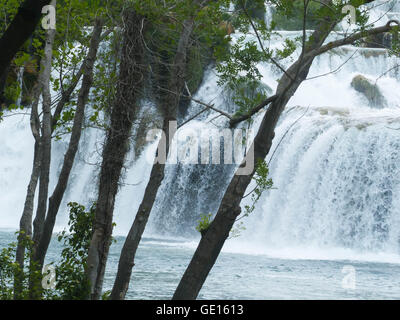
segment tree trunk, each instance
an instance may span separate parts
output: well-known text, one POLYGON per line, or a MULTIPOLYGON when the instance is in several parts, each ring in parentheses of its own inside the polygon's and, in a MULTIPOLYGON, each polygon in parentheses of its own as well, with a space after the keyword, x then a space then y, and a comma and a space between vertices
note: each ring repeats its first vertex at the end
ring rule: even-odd
POLYGON ((35 252, 35 261, 39 262, 39 265, 42 266, 44 262, 45 257, 51 238, 57 214, 66 189, 71 171, 79 145, 85 113, 85 109, 89 94, 93 81, 93 70, 101 38, 101 33, 104 22, 100 19, 96 19, 89 49, 88 55, 84 62, 82 85, 79 92, 77 106, 73 123, 69 145, 66 153, 60 175, 56 186, 52 195, 49 199, 49 206, 42 234, 36 251, 35 252))
MULTIPOLYGON (((222 248, 237 218, 241 212, 240 204, 246 190, 253 177, 256 168, 254 167, 253 172, 248 175, 235 175, 232 179, 224 195, 217 213, 214 219, 205 233, 202 237, 193 257, 182 278, 173 296, 173 300, 187 300, 196 299, 211 269, 215 263, 222 248)), ((279 118, 287 103, 307 76, 315 56, 303 60, 303 52, 301 57, 290 67, 282 77, 277 88, 277 97, 272 103, 266 112, 252 146, 250 150, 254 149, 254 163, 264 160, 270 150, 275 133, 274 131, 279 118)), ((336 22, 329 18, 324 20, 310 38, 304 49, 304 53, 308 52, 321 46, 326 38, 333 29, 336 22)), ((244 161, 241 166, 244 166, 244 161)))
POLYGON ((52 54, 52 47, 55 33, 54 30, 50 30, 47 34, 45 52, 45 57, 43 60, 44 65, 43 76, 39 81, 42 88, 43 104, 42 102, 43 114, 42 124, 41 149, 42 152, 41 163, 38 206, 34 223, 34 228, 33 241, 37 244, 42 234, 43 224, 46 212, 48 192, 49 176, 51 156, 51 98, 49 85, 51 68, 52 54))
MULTIPOLYGON (((25 248, 26 241, 30 239, 32 235, 32 219, 34 207, 34 198, 36 190, 40 172, 40 157, 41 153, 40 148, 40 143, 36 140, 34 150, 34 155, 33 166, 29 184, 28 183, 27 193, 26 197, 22 216, 20 220, 20 226, 19 230, 17 247, 16 252, 16 262, 19 266, 22 271, 24 267, 25 253, 26 246, 25 248)), ((16 273, 14 276, 14 299, 16 300, 21 298, 20 294, 22 290, 22 285, 23 279, 21 273, 16 273)))
MULTIPOLYGON (((34 197, 36 189, 40 171, 40 154, 39 143, 35 141, 34 151, 34 155, 33 166, 31 175, 27 190, 27 193, 25 201, 24 208, 22 216, 20 220, 20 234, 21 238, 31 237, 32 233, 32 218, 34 203, 34 197)), ((21 267, 23 266, 24 254, 25 246, 21 244, 21 248, 19 239, 16 254, 16 261, 21 267)))
MULTIPOLYGON (((33 166, 30 180, 28 185, 26 198, 25 200, 23 212, 20 221, 20 226, 16 254, 16 260, 21 270, 24 268, 25 252, 26 241, 32 237, 32 219, 34 207, 34 198, 40 173, 41 155, 42 157, 40 135, 40 121, 38 113, 38 107, 41 90, 41 86, 38 82, 34 88, 34 98, 31 110, 30 123, 32 134, 35 140, 33 166)), ((19 299, 22 288, 22 281, 21 274, 14 274, 14 299, 19 299)), ((43 73, 44 66, 42 66, 42 71, 43 73)))
POLYGON ((15 55, 25 42, 27 41, 34 31, 41 17, 42 8, 50 3, 50 0, 25 0, 23 4, 22 4, 13 20, 3 35, 0 39, 0 49, 1 47, 0 56, 0 106, 2 102, 3 91, 5 86, 6 73, 15 55))
MULTIPOLYGON (((158 189, 161 184, 164 177, 164 173, 165 163, 155 163, 152 168, 150 179, 147 185, 143 199, 136 214, 134 222, 129 232, 122 249, 118 266, 118 271, 110 297, 113 300, 120 300, 124 299, 129 286, 130 278, 134 264, 134 257, 143 233, 156 197, 158 189)), ((164 120, 163 130, 167 133, 169 121, 164 120)), ((159 148, 164 148, 164 140, 159 142, 159 148)), ((166 154, 168 154, 168 150, 166 150, 166 154)))
MULTIPOLYGON (((43 115, 42 122, 42 135, 40 139, 41 160, 40 171, 39 196, 37 209, 35 219, 33 224, 34 228, 33 237, 34 245, 33 252, 35 250, 42 233, 44 220, 46 212, 48 192, 50 166, 51 152, 51 104, 50 83, 50 79, 52 59, 52 53, 55 34, 55 30, 48 30, 46 36, 46 43, 44 51, 43 66, 43 71, 39 77, 39 85, 42 89, 42 95, 43 99, 42 106, 43 115)), ((31 282, 31 287, 35 285, 35 284, 31 282)))
POLYGON ((143 63, 144 49, 142 39, 142 33, 145 27, 145 19, 132 9, 128 8, 123 11, 124 36, 120 66, 120 71, 116 96, 111 112, 110 126, 107 132, 100 175, 98 198, 96 206, 95 216, 94 231, 88 254, 86 274, 91 286, 91 299, 100 299, 104 275, 112 233, 112 224, 114 205, 125 157, 129 148, 129 139, 137 106, 137 101, 142 91, 146 69, 143 63))
MULTIPOLYGON (((205 233, 202 237, 194 255, 181 280, 173 296, 173 300, 196 299, 196 298, 217 258, 235 222, 236 218, 240 215, 241 211, 240 203, 246 190, 254 175, 254 171, 249 175, 235 175, 231 181, 224 195, 217 213, 213 221, 205 233)), ((279 117, 287 102, 289 97, 287 96, 280 98, 270 106, 265 115, 258 133, 253 142, 255 164, 259 160, 264 160, 270 149, 274 135, 274 129, 279 117)))
MULTIPOLYGON (((38 77, 38 81, 33 88, 33 103, 31 108, 30 125, 35 142, 34 147, 34 153, 33 166, 30 181, 28 185, 26 198, 25 200, 23 212, 20 221, 20 227, 16 252, 16 260, 21 270, 24 268, 25 252, 25 245, 27 240, 32 238, 32 221, 34 206, 34 199, 40 174, 40 169, 42 153, 41 146, 42 145, 40 133, 41 127, 38 110, 38 107, 42 89, 44 73, 46 65, 45 63, 41 65, 40 76, 38 77)), ((14 299, 19 299, 22 288, 22 280, 21 275, 16 274, 14 280, 14 299)))
MULTIPOLYGON (((126 239, 122 250, 118 266, 118 271, 110 297, 113 300, 123 300, 128 290, 136 252, 140 242, 159 189, 164 177, 165 161, 162 163, 156 163, 153 165, 149 181, 146 187, 145 193, 135 217, 135 219, 126 239)), ((186 63, 190 37, 194 27, 194 16, 184 21, 183 26, 173 64, 169 75, 167 93, 161 103, 165 106, 162 109, 165 113, 163 124, 163 132, 166 138, 160 140, 158 150, 165 150, 165 159, 168 155, 169 147, 176 130, 170 131, 170 127, 175 121, 181 93, 183 91, 186 72, 186 63)), ((199 2, 195 0, 194 5, 199 2)))

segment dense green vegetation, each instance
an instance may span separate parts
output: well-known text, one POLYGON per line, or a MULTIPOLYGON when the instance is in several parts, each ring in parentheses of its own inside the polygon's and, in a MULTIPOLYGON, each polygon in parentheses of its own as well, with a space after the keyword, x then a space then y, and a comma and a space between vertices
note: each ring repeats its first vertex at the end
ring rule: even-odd
MULTIPOLYGON (((33 276, 41 279, 41 271, 36 264, 30 264, 22 269, 15 261, 15 253, 17 242, 13 243, 0 251, 0 296, 1 300, 10 300, 14 299, 14 277, 21 279, 21 286, 18 299, 30 299, 33 290, 41 293, 43 299, 60 300, 78 300, 85 299, 88 293, 89 285, 84 273, 87 255, 93 229, 94 213, 94 205, 87 212, 84 206, 74 203, 68 203, 70 211, 69 216, 68 229, 63 231, 57 235, 57 240, 62 247, 61 256, 59 262, 49 264, 53 266, 56 273, 55 284, 55 288, 45 289, 42 288, 42 281, 38 287, 29 286, 33 276)), ((26 249, 25 256, 27 262, 32 257, 33 243, 30 239, 25 240, 26 249)))

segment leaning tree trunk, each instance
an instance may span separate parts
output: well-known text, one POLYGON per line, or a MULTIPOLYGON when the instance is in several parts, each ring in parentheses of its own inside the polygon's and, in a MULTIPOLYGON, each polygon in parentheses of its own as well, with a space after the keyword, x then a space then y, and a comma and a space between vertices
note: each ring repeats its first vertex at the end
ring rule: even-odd
POLYGON ((90 45, 88 55, 84 62, 82 84, 78 96, 77 106, 73 123, 69 145, 66 153, 64 157, 63 165, 61 171, 58 181, 53 193, 49 199, 49 205, 48 210, 44 224, 43 232, 35 252, 34 260, 38 262, 40 267, 43 265, 54 227, 57 213, 58 213, 63 197, 67 187, 69 178, 78 148, 81 136, 83 123, 85 115, 85 109, 89 94, 93 81, 93 70, 101 38, 101 33, 104 23, 102 19, 96 19, 93 31, 90 45))
MULTIPOLYGON (((111 292, 110 299, 115 300, 120 300, 124 299, 129 286, 129 282, 134 264, 134 258, 140 241, 150 214, 159 187, 164 177, 164 171, 165 163, 155 163, 152 168, 149 181, 146 187, 145 193, 136 215, 134 222, 125 240, 121 253, 119 261, 117 275, 111 292)), ((166 144, 164 138, 159 144, 159 149, 164 148, 166 144)), ((163 129, 164 128, 168 129, 168 125, 169 121, 164 121, 163 129)), ((166 147, 166 154, 169 154, 166 147)))
POLYGON ((149 180, 142 201, 136 214, 134 222, 125 241, 121 254, 118 266, 118 271, 110 297, 110 299, 116 300, 120 300, 124 299, 128 289, 136 252, 140 242, 152 209, 159 188, 164 178, 165 160, 168 155, 171 142, 175 133, 174 126, 176 119, 176 115, 181 93, 184 87, 186 68, 187 53, 189 42, 194 26, 194 16, 184 21, 182 31, 175 56, 172 68, 169 74, 167 93, 161 102, 164 107, 162 108, 165 114, 162 128, 165 138, 161 139, 159 143, 158 150, 162 150, 165 156, 161 161, 158 161, 153 165, 149 180))
MULTIPOLYGON (((343 16, 338 17, 328 16, 323 18, 307 42, 305 42, 300 57, 285 73, 279 82, 276 97, 265 114, 259 130, 253 142, 254 151, 254 161, 264 160, 271 147, 274 136, 274 131, 280 116, 289 100, 307 76, 310 68, 316 56, 338 47, 352 43, 369 35, 392 31, 392 24, 400 25, 398 20, 390 20, 386 25, 366 31, 362 31, 342 39, 323 44, 328 36, 343 16)), ((195 299, 199 292, 218 256, 230 231, 241 211, 240 202, 254 174, 254 170, 249 176, 235 175, 231 181, 225 193, 216 216, 203 236, 190 263, 183 276, 172 298, 176 300, 187 299, 195 299)), ((321 0, 322 5, 330 5, 332 0, 321 0)), ((305 35, 305 25, 303 34, 305 35)))
POLYGON ((86 274, 91 286, 90 299, 100 299, 104 275, 112 233, 112 224, 114 205, 125 157, 129 148, 129 139, 135 114, 138 99, 142 93, 144 76, 146 69, 143 63, 144 49, 142 38, 145 26, 145 18, 138 14, 132 8, 124 9, 123 17, 124 27, 124 36, 120 66, 120 70, 116 95, 111 112, 110 126, 107 133, 103 154, 100 176, 98 198, 96 206, 94 229, 87 260, 86 274))
MULTIPOLYGON (((217 213, 214 219, 207 230, 203 235, 191 261, 184 274, 173 296, 173 300, 187 300, 196 299, 210 271, 215 263, 222 248, 237 218, 241 212, 240 204, 246 190, 252 179, 256 168, 254 167, 253 171, 248 175, 243 175, 235 174, 230 183, 224 195, 217 213)), ((323 21, 310 38, 311 40, 307 43, 301 56, 286 72, 282 77, 277 88, 277 97, 272 103, 265 114, 257 134, 250 149, 254 151, 254 163, 264 160, 270 150, 275 133, 274 131, 280 116, 284 109, 287 103, 307 76, 315 56, 308 57, 303 60, 304 54, 321 46, 326 38, 334 27, 336 22, 328 18, 323 21)), ((240 167, 244 166, 246 162, 243 162, 240 167)))
POLYGON ((3 92, 5 86, 7 74, 12 60, 17 52, 33 33, 41 17, 42 7, 50 3, 51 0, 25 0, 19 9, 13 20, 5 32, 0 39, 0 49, 1 47, 0 56, 0 105, 2 104, 3 92))
MULTIPOLYGON (((254 171, 248 175, 235 175, 232 179, 224 195, 217 213, 213 221, 210 226, 202 237, 194 255, 181 280, 174 294, 173 300, 196 299, 196 298, 211 269, 215 263, 220 252, 237 218, 241 212, 240 203, 246 190, 254 175, 254 171)), ((268 153, 270 149, 274 135, 274 129, 281 113, 290 97, 286 95, 277 99, 269 108, 265 115, 257 135, 253 142, 254 153, 254 162, 264 159, 268 153)))

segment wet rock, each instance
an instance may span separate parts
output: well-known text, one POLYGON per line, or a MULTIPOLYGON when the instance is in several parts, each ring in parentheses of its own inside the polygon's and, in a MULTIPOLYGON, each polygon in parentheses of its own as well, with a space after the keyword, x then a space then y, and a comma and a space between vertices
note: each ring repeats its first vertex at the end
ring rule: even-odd
POLYGON ((383 108, 387 106, 387 102, 382 94, 376 84, 372 83, 372 81, 361 75, 357 75, 352 79, 351 85, 355 90, 361 93, 366 97, 368 101, 370 106, 376 108, 383 108))

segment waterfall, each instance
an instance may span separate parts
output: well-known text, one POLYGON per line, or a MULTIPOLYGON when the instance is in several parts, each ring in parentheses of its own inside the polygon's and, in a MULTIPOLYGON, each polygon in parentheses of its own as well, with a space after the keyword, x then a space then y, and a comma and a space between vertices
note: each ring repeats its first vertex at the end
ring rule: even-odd
POLYGON ((298 123, 292 127, 283 139, 270 164, 271 176, 277 189, 267 191, 248 223, 248 231, 245 236, 247 240, 253 240, 271 248, 297 247, 336 248, 347 248, 362 252, 376 252, 399 253, 400 235, 399 197, 400 189, 400 166, 397 162, 400 150, 399 133, 400 123, 398 110, 381 110, 372 112, 369 110, 331 107, 307 109, 303 107, 294 107, 287 110, 278 129, 272 150, 274 150, 293 121, 304 115, 298 123))
MULTIPOLYGON (((399 156, 400 114, 399 73, 397 68, 398 58, 389 55, 386 50, 346 46, 317 58, 310 71, 309 80, 304 82, 289 103, 279 123, 271 152, 267 159, 270 163, 270 173, 276 188, 265 193, 256 205, 256 209, 245 223, 246 228, 239 239, 228 241, 225 248, 247 252, 252 252, 252 247, 263 248, 259 252, 273 252, 277 254, 291 248, 300 248, 303 255, 307 256, 307 249, 322 252, 324 257, 329 256, 329 250, 343 257, 358 253, 398 255, 400 240, 399 196, 400 192, 400 165, 396 162, 399 156), (351 80, 360 73, 377 85, 387 101, 387 106, 382 109, 371 109, 366 98, 351 87, 351 80)), ((194 233, 195 220, 210 209, 218 210, 218 202, 232 174, 232 170, 225 169, 224 173, 214 169, 180 166, 168 171, 152 218, 154 229, 177 236, 182 234, 182 230, 194 233), (213 193, 203 192, 207 187, 217 191, 213 193), (191 205, 185 204, 189 196, 191 205)), ((215 75, 210 71, 196 96, 200 100, 207 101, 214 97, 216 105, 231 110, 231 106, 221 98, 215 84, 215 75)), ((260 66, 264 83, 275 90, 278 73, 275 67, 266 64, 260 66)), ((374 11, 371 22, 389 7, 387 3, 374 11)), ((286 36, 297 38, 301 32, 283 32, 286 36)), ((269 46, 280 47, 279 39, 273 38, 269 46)), ((329 37, 328 41, 343 35, 340 31, 329 37)), ((204 123, 213 118, 207 115, 200 119, 204 123)), ((384 16, 379 23, 386 23, 388 17, 384 16)), ((286 66, 292 61, 288 59, 282 63, 286 66)), ((192 114, 198 111, 198 107, 193 106, 192 114)), ((392 11, 391 18, 400 16, 392 11)), ((263 115, 258 115, 257 124, 263 115)), ((249 203, 244 201, 243 206, 249 203)))
MULTIPOLYGON (((270 163, 270 172, 275 188, 265 193, 256 205, 256 210, 244 221, 246 228, 239 239, 231 241, 232 246, 257 246, 277 252, 290 248, 316 248, 325 251, 340 249, 357 252, 398 254, 400 239, 400 167, 398 163, 400 146, 400 81, 396 57, 392 57, 383 49, 358 48, 347 46, 318 57, 311 68, 309 78, 303 83, 290 101, 279 122, 271 152, 267 159, 270 163), (376 83, 388 105, 381 109, 371 108, 364 96, 353 89, 349 83, 358 73, 376 83)), ((235 164, 220 165, 180 164, 166 166, 165 177, 156 200, 145 235, 193 238, 199 236, 195 229, 196 223, 202 214, 216 213, 219 203, 235 169, 235 164)), ((32 164, 33 152, 33 140, 29 126, 29 115, 15 115, 4 118, 0 125, 0 142, 3 147, 0 153, 0 203, 0 227, 16 229, 21 215, 32 164)), ((95 197, 104 132, 89 128, 85 133, 65 198, 57 220, 56 231, 64 228, 68 218, 66 205, 70 200, 88 205, 95 197)), ((139 157, 135 157, 133 149, 128 156, 115 209, 116 235, 126 235, 142 198, 149 177, 152 163, 145 156, 155 152, 157 145, 157 141, 147 145, 139 157)), ((217 86, 215 70, 209 68, 195 97, 207 103, 212 102, 221 109, 231 112, 236 108, 223 88, 217 86)), ((211 133, 211 129, 226 127, 227 120, 210 110, 181 127, 211 133)), ((53 190, 69 137, 53 143, 53 159, 50 191, 53 190)), ((279 70, 269 64, 261 64, 260 69, 264 83, 272 89, 276 89, 279 70)), ((189 119, 204 107, 192 103, 184 119, 179 119, 179 123, 189 119)), ((377 24, 383 24, 388 18, 399 17, 400 8, 398 4, 377 24)), ((377 6, 371 18, 376 20, 390 5, 377 6)), ((279 36, 274 36, 268 44, 271 48, 282 46, 279 36)), ((294 38, 300 36, 301 32, 282 31, 281 34, 294 38)), ((254 132, 263 117, 263 113, 256 115, 253 127, 254 132)), ((281 63, 287 67, 294 59, 288 58, 281 63)), ((269 8, 266 19, 270 22, 271 12, 269 8)), ((233 41, 240 36, 233 34, 233 41)), ((330 39, 340 36, 333 34, 330 39)))

